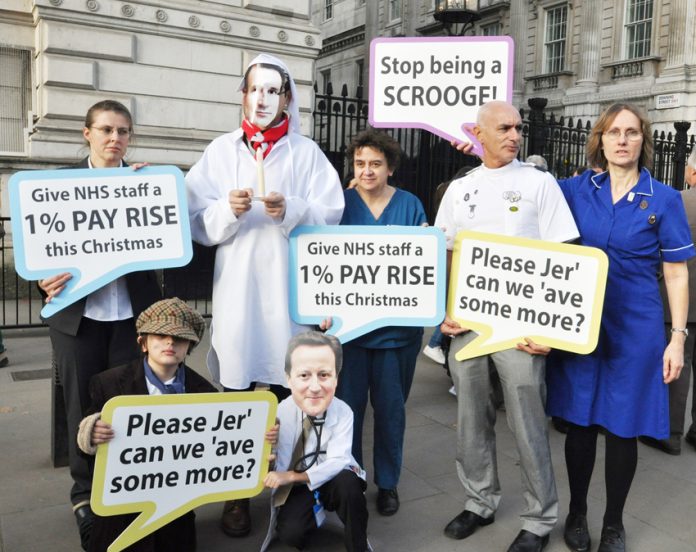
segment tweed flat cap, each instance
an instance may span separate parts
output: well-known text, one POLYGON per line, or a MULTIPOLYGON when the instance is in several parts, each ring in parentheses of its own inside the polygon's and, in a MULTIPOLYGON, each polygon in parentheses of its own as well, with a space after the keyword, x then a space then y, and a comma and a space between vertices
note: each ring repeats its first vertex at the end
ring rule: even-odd
POLYGON ((151 334, 168 335, 189 340, 197 344, 203 336, 205 328, 205 322, 202 316, 194 309, 178 298, 171 298, 156 302, 142 312, 136 322, 136 329, 139 334, 151 334))

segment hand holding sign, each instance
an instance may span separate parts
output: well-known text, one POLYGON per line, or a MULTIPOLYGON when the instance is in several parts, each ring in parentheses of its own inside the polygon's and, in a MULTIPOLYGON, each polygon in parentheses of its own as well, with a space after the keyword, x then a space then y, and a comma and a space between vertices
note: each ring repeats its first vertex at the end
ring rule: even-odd
POLYGON ((512 101, 513 43, 510 37, 420 37, 415 38, 378 38, 371 42, 369 121, 375 127, 413 127, 426 129, 450 141, 474 142, 473 153, 481 155, 483 151, 466 125, 475 122, 478 107, 491 100, 512 101))
POLYGON ((444 313, 445 273, 445 258, 444 235, 440 230, 433 228, 398 226, 328 226, 324 227, 300 227, 291 232, 290 251, 290 310, 292 318, 299 323, 320 323, 329 316, 334 317, 331 332, 344 343, 377 328, 391 325, 406 326, 425 326, 441 323, 444 313))
POLYGON ((151 396, 120 396, 108 401, 102 412, 102 418, 113 427, 114 438, 107 444, 98 448, 91 500, 91 506, 97 514, 106 516, 134 512, 143 512, 109 548, 109 552, 120 551, 192 509, 206 503, 253 496, 261 492, 267 471, 271 445, 265 438, 265 431, 274 424, 277 402, 273 394, 266 392, 223 394, 182 394, 151 396))
POLYGON ((47 279, 42 285, 52 298, 42 311, 42 316, 47 317, 128 272, 185 265, 191 260, 192 250, 183 176, 177 167, 146 167, 135 172, 130 168, 90 170, 24 171, 15 174, 10 180, 9 187, 16 256, 16 271, 28 280, 47 279))
POLYGON ((606 255, 599 249, 573 245, 466 231, 457 234, 453 252, 450 291, 448 301, 448 313, 463 327, 475 330, 480 336, 455 355, 458 361, 513 347, 527 336, 539 344, 579 353, 590 353, 596 346, 601 318, 608 263, 606 255))

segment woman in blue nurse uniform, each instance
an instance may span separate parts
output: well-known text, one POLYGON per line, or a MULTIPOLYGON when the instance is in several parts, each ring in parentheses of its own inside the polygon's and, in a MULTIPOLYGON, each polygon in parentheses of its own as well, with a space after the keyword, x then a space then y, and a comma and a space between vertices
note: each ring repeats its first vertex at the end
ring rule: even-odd
MULTIPOLYGON (((343 345, 344 365, 336 395, 350 405, 354 413, 353 456, 363 467, 362 446, 362 429, 368 394, 374 411, 374 478, 378 488, 377 509, 380 514, 387 516, 395 514, 399 507, 397 488, 401 469, 405 422, 405 406, 415 371, 416 359, 421 347, 423 328, 392 326, 377 329, 343 345)), ((400 145, 384 133, 366 129, 354 138, 347 151, 348 157, 352 158, 356 185, 345 191, 345 208, 340 225, 385 225, 419 226, 426 224, 426 217, 420 200, 412 194, 388 184, 388 178, 397 168, 400 156, 400 145)))
POLYGON ((610 260, 599 342, 595 351, 587 356, 553 351, 547 364, 548 394, 548 414, 570 421, 565 449, 571 499, 563 537, 570 549, 581 552, 590 550, 590 537, 587 526, 587 494, 595 460, 597 435, 600 428, 606 429, 605 483, 607 500, 599 552, 625 551, 625 533, 622 521, 623 509, 637 465, 637 436, 646 435, 659 439, 669 437, 668 383, 678 377, 682 367, 688 300, 688 275, 685 261, 695 253, 680 193, 653 179, 650 173, 653 149, 650 123, 638 108, 629 104, 614 104, 601 115, 591 132, 587 147, 589 164, 604 171, 598 174, 590 171, 560 183, 581 234, 581 244, 602 249, 610 260), (664 272, 673 327, 666 341, 657 277, 660 268, 664 272))

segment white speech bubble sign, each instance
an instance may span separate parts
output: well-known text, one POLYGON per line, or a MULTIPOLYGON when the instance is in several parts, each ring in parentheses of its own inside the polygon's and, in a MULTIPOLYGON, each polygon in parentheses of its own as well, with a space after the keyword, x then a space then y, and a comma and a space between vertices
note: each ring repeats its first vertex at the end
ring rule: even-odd
POLYGON ((456 236, 452 259, 448 312, 461 326, 475 331, 480 335, 455 354, 458 361, 514 347, 526 337, 553 348, 584 354, 592 352, 597 344, 607 276, 608 260, 604 252, 596 248, 468 231, 461 231, 456 236))
POLYGON ((144 167, 135 172, 132 168, 102 169, 74 169, 43 171, 21 171, 11 177, 9 187, 16 270, 26 280, 36 280, 69 271, 73 276, 63 291, 44 306, 41 315, 46 318, 128 272, 187 265, 192 256, 192 249, 184 178, 180 170, 174 166, 144 167))
POLYGON ((294 321, 304 324, 317 324, 331 315, 334 323, 329 331, 344 343, 378 328, 388 326, 431 326, 440 323, 444 316, 446 259, 444 234, 437 228, 399 226, 302 226, 291 232, 289 265, 290 283, 290 312, 294 321))
POLYGON ((207 503, 255 496, 263 490, 263 480, 268 471, 268 457, 272 447, 265 439, 265 431, 275 423, 277 400, 271 392, 256 392, 119 396, 108 401, 102 411, 102 419, 113 426, 115 437, 109 443, 98 447, 90 506, 97 514, 105 516, 137 512, 143 512, 108 548, 108 552, 118 552, 196 507, 207 503))
POLYGON ((474 142, 474 153, 483 154, 480 145, 467 130, 475 122, 479 107, 492 99, 512 103, 514 47, 512 39, 506 36, 482 36, 478 37, 416 37, 376 38, 371 41, 369 109, 369 122, 373 127, 404 128, 423 128, 449 141, 474 142))

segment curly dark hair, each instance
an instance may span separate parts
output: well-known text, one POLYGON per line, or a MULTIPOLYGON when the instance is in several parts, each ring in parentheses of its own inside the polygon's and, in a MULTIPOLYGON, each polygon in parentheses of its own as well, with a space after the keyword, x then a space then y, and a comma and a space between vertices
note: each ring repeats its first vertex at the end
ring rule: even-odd
POLYGON ((346 155, 352 164, 356 149, 357 150, 367 147, 383 153, 386 159, 389 170, 394 171, 398 168, 401 156, 401 149, 400 144, 386 133, 372 129, 366 129, 357 134, 352 140, 347 148, 346 155))

